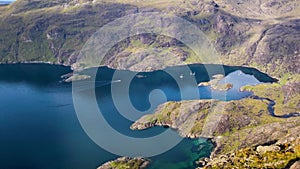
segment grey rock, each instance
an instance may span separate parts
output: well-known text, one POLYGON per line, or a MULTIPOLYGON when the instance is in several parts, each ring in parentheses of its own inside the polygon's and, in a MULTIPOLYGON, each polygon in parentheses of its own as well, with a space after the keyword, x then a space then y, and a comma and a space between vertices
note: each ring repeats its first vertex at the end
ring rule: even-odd
POLYGON ((300 161, 298 161, 294 163, 290 168, 291 169, 300 169, 300 161))
POLYGON ((280 151, 280 147, 275 145, 270 145, 272 146, 258 146, 256 150, 259 154, 263 154, 267 152, 279 152, 280 151))

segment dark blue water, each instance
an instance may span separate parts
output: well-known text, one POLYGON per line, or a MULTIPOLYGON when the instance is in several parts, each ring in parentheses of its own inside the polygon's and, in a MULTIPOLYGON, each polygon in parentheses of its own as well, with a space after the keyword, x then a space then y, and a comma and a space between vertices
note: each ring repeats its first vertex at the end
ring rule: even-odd
MULTIPOLYGON (((105 151, 91 141, 82 129, 79 123, 73 106, 72 95, 72 85, 67 83, 61 83, 60 76, 68 73, 72 70, 68 67, 40 64, 16 64, 14 65, 0 65, 0 168, 7 169, 94 169, 105 162, 117 158, 117 156, 105 151)), ((203 139, 197 140, 185 139, 173 149, 161 155, 151 158, 152 162, 150 168, 172 168, 176 169, 190 168, 194 168, 194 161, 202 157, 208 157, 212 149, 212 143, 203 139)), ((130 88, 130 97, 133 105, 140 110, 146 110, 150 107, 148 97, 151 91, 158 88, 165 92, 168 100, 181 100, 177 85, 171 77, 161 71, 157 71, 150 73, 140 73, 144 77, 134 79, 130 88)), ((100 68, 96 84, 98 87, 96 90, 99 106, 104 112, 108 121, 120 132, 131 136, 142 137, 148 137, 162 132, 167 129, 157 127, 144 131, 130 131, 129 126, 133 123, 119 115, 111 100, 110 85, 103 85, 103 81, 109 81, 114 71, 105 67, 100 68)), ((272 79, 254 69, 234 67, 224 67, 227 78, 232 78, 235 87, 226 94, 226 100, 240 99, 249 96, 250 93, 239 92, 238 88, 243 85, 271 81, 272 79), (241 69, 244 73, 235 71, 241 69)), ((197 82, 205 81, 209 78, 202 65, 192 65, 191 70, 196 73, 197 82)), ((211 98, 211 93, 209 87, 201 87, 199 90, 201 99, 211 98)), ((173 68, 180 71, 180 67, 173 68)), ((185 92, 189 91, 188 85, 185 92)))

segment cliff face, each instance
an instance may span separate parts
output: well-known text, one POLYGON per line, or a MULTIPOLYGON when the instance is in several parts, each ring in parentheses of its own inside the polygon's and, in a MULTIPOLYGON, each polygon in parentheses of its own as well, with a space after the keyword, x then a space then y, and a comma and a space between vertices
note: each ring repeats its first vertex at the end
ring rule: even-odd
MULTIPOLYGON (((288 72, 293 73, 300 73, 299 67, 300 39, 299 4, 294 1, 274 1, 268 0, 251 2, 230 1, 231 3, 219 0, 213 1, 200 0, 178 1, 156 0, 149 1, 119 0, 115 1, 105 0, 57 0, 53 1, 39 0, 19 0, 8 6, 0 6, 0 62, 44 61, 61 64, 70 65, 76 62, 78 54, 80 50, 89 37, 105 24, 117 18, 130 14, 147 11, 160 11, 166 13, 171 13, 184 18, 196 25, 204 32, 216 47, 220 54, 224 64, 253 66, 273 75, 280 76, 288 72)), ((155 54, 167 58, 174 58, 173 62, 166 62, 170 59, 160 61, 165 65, 177 65, 181 63, 191 63, 200 62, 193 59, 193 52, 181 43, 171 38, 151 35, 143 35, 139 37, 131 38, 119 43, 109 54, 109 60, 105 64, 115 68, 138 70, 146 70, 147 63, 140 65, 136 62, 125 64, 124 62, 139 61, 142 56, 153 60, 152 54, 145 50, 152 46, 159 51, 155 54), (168 52, 176 53, 169 57, 168 52), (130 59, 123 59, 125 56, 130 59)))

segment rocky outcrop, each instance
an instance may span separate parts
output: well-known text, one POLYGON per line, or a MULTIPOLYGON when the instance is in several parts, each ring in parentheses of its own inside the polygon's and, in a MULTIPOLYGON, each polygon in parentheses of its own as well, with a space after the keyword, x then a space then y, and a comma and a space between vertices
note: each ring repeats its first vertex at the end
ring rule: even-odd
POLYGON ((112 161, 108 162, 104 164, 97 168, 98 169, 119 169, 123 168, 138 169, 145 169, 149 164, 149 160, 142 158, 136 158, 122 157, 112 161))
MULTIPOLYGON (((268 108, 268 103, 261 100, 257 100, 249 98, 244 100, 226 102, 211 100, 184 101, 180 102, 170 102, 160 105, 157 109, 154 114, 147 115, 136 121, 131 127, 131 129, 142 130, 155 126, 167 126, 177 130, 184 137, 188 137, 192 138, 199 137, 212 137, 220 135, 223 135, 228 132, 230 133, 237 130, 241 130, 248 127, 261 126, 270 121, 276 121, 276 118, 269 115, 268 108)), ((255 143, 256 141, 254 136, 251 143, 255 143)))
POLYGON ((198 164, 203 164, 203 169, 220 168, 278 168, 294 168, 299 166, 298 160, 300 156, 300 138, 295 137, 291 137, 289 142, 284 144, 278 141, 268 144, 270 145, 247 148, 242 148, 233 152, 211 159, 203 159, 199 160, 198 164))
POLYGON ((272 145, 270 146, 258 146, 256 149, 257 152, 262 155, 263 154, 269 152, 279 152, 280 151, 280 147, 276 145, 272 145))
POLYGON ((296 169, 300 168, 300 161, 296 161, 290 168, 291 169, 296 169))
POLYGON ((170 102, 160 105, 157 109, 154 114, 147 115, 143 117, 134 123, 131 127, 131 129, 136 130, 142 130, 156 126, 164 126, 173 128, 178 130, 179 134, 184 137, 188 137, 193 138, 199 137, 201 132, 197 130, 201 128, 196 128, 193 131, 193 127, 195 126, 193 121, 199 125, 203 125, 206 116, 213 103, 217 102, 213 100, 199 100, 197 101, 190 101, 174 102, 170 102))

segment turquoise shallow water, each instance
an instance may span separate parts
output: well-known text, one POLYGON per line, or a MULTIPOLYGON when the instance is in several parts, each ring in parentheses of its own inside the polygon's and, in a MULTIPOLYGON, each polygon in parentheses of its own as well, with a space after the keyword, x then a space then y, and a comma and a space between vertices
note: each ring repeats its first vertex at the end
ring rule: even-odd
MULTIPOLYGON (((7 169, 94 169, 103 163, 110 160, 117 158, 117 156, 105 151, 90 140, 81 127, 79 123, 73 106, 72 93, 72 85, 67 83, 61 83, 61 76, 71 71, 69 67, 58 66, 42 64, 16 64, 14 65, 0 65, 0 168, 7 169)), ((119 132, 134 137, 149 137, 160 133, 166 130, 165 128, 157 127, 144 131, 132 131, 128 128, 133 122, 122 117, 115 108, 111 98, 110 87, 110 83, 114 70, 103 67, 98 70, 96 89, 98 104, 108 122, 119 132)), ((150 92, 155 89, 159 89, 164 92, 168 100, 172 100, 176 101, 181 100, 178 86, 174 80, 167 74, 161 71, 157 71, 150 73, 140 73, 145 78, 135 78, 132 82, 130 88, 130 97, 133 105, 140 110, 145 110, 149 109, 150 105, 148 98, 150 92)), ((201 157, 208 157, 212 149, 212 144, 204 139, 196 140, 184 139, 181 143, 171 150, 160 155, 151 158, 152 161, 150 169, 165 168, 181 169, 194 167, 194 161, 201 157)), ((256 84, 262 82, 273 81, 269 77, 253 69, 234 67, 224 67, 227 78, 234 82, 234 88, 227 92, 225 100, 231 100, 240 99, 249 96, 251 93, 239 92, 238 87, 247 84, 256 84), (236 72, 241 69, 244 73, 236 72)), ((197 82, 206 81, 208 78, 202 65, 191 65, 192 72, 196 73, 197 82)), ((201 99, 206 99, 211 98, 211 93, 209 87, 200 87, 199 91, 201 99)), ((173 67, 174 71, 180 72, 180 67, 173 67)), ((164 101, 157 98, 156 105, 164 101)), ((189 92, 189 87, 185 86, 184 92, 189 92)), ((122 146, 122 141, 117 142, 122 146)), ((221 91, 218 95, 223 96, 221 91)))

